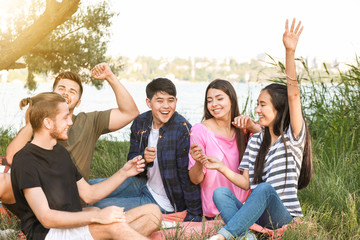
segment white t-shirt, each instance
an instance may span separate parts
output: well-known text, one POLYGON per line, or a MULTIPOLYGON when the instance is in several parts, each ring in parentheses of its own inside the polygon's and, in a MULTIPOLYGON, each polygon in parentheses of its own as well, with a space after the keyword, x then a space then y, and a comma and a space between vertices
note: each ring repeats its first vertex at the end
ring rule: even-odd
MULTIPOLYGON (((160 171, 158 162, 157 155, 156 155, 153 166, 147 169, 147 178, 148 176, 147 186, 150 192, 158 204, 165 210, 169 212, 174 212, 174 208, 171 204, 170 200, 169 200, 165 191, 160 171)), ((149 135, 148 144, 147 146, 156 148, 157 146, 158 141, 159 137, 159 129, 156 129, 152 128, 149 135)))

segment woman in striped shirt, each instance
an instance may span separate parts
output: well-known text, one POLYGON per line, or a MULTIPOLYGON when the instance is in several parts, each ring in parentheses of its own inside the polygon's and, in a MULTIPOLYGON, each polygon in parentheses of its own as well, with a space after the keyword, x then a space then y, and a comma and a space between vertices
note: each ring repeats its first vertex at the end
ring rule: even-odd
POLYGON ((289 30, 287 20, 283 37, 283 41, 286 51, 286 75, 287 85, 275 84, 270 84, 262 90, 258 98, 256 111, 259 116, 259 122, 263 129, 260 133, 254 134, 250 139, 239 168, 243 174, 237 174, 229 169, 217 159, 208 157, 205 166, 210 169, 216 169, 239 187, 246 190, 250 187, 252 191, 244 205, 225 187, 217 188, 214 193, 213 199, 226 225, 217 232, 219 233, 209 239, 214 240, 221 240, 244 236, 247 239, 257 239, 248 229, 254 222, 264 227, 275 229, 291 222, 295 218, 303 215, 297 195, 297 190, 306 187, 310 181, 312 169, 312 161, 311 138, 301 110, 300 92, 298 87, 295 64, 295 52, 298 40, 303 28, 300 21, 295 28, 295 18, 289 30))

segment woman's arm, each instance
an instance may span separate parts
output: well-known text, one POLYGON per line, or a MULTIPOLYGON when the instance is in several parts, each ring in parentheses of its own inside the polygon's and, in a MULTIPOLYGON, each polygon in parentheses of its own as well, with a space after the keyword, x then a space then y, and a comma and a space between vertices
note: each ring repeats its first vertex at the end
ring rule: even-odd
POLYGON ((295 60, 295 52, 299 38, 303 29, 303 26, 301 26, 301 20, 298 24, 295 29, 295 24, 296 20, 294 18, 289 31, 288 24, 288 20, 286 20, 285 31, 283 35, 283 41, 286 51, 286 73, 287 85, 288 99, 290 115, 290 121, 291 127, 295 136, 298 137, 302 126, 303 118, 301 109, 300 92, 298 87, 296 71, 295 60))
POLYGON ((195 160, 195 163, 189 171, 189 175, 190 179, 194 184, 198 184, 202 182, 204 178, 203 166, 202 162, 206 159, 204 159, 204 155, 202 149, 196 144, 192 144, 190 150, 189 158, 193 158, 191 159, 195 160))
POLYGON ((216 170, 223 174, 227 179, 237 186, 247 191, 250 187, 249 176, 249 172, 248 170, 244 170, 242 174, 239 174, 235 172, 230 169, 221 161, 216 158, 212 157, 207 157, 207 162, 205 165, 206 168, 216 170))

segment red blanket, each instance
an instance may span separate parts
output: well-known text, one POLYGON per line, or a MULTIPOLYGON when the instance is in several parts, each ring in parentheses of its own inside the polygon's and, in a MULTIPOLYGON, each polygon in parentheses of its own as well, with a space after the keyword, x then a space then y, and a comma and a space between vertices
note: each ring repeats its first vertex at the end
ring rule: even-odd
MULTIPOLYGON (((170 222, 175 222, 178 227, 167 229, 161 229, 153 233, 150 237, 153 240, 177 239, 180 237, 184 239, 190 238, 190 236, 201 236, 206 235, 210 236, 216 234, 215 230, 219 228, 224 225, 223 220, 213 220, 202 222, 183 222, 186 215, 186 211, 172 214, 163 214, 163 221, 170 222)), ((270 239, 280 239, 287 227, 293 224, 285 225, 281 228, 274 230, 264 228, 257 224, 253 224, 249 229, 253 231, 269 235, 270 239)), ((298 223, 296 218, 294 224, 298 223)))

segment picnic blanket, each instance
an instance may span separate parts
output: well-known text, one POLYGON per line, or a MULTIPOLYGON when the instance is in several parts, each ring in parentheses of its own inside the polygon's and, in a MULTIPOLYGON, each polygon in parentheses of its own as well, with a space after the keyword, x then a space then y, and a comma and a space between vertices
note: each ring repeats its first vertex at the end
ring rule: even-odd
MULTIPOLYGON (((162 240, 174 238, 174 239, 180 236, 184 239, 190 238, 190 236, 199 236, 208 235, 210 236, 216 234, 214 228, 218 229, 225 224, 221 219, 217 220, 206 220, 202 222, 185 222, 183 221, 186 215, 186 211, 169 214, 163 214, 163 221, 175 223, 177 225, 174 227, 166 228, 162 228, 151 235, 149 239, 156 240, 162 240)), ((274 230, 268 229, 261 226, 257 224, 253 224, 249 229, 255 232, 266 234, 268 235, 270 239, 280 239, 284 233, 285 230, 290 226, 298 223, 298 219, 295 219, 295 222, 291 224, 285 225, 281 228, 274 230)))

